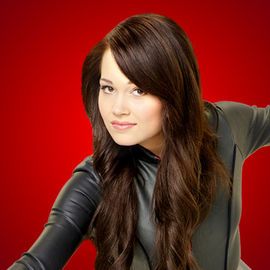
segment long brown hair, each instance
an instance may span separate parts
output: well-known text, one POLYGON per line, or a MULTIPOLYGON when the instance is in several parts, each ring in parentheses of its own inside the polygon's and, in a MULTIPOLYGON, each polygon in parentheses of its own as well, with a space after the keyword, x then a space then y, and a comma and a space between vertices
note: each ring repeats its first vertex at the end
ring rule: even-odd
POLYGON ((125 76, 137 86, 147 92, 160 98, 163 104, 163 116, 162 129, 165 140, 157 173, 152 202, 154 213, 153 221, 156 227, 156 238, 155 247, 158 260, 154 269, 182 269, 200 269, 191 251, 191 238, 198 225, 203 221, 209 211, 215 195, 218 179, 222 179, 228 190, 230 181, 228 172, 217 153, 217 136, 214 130, 210 127, 206 113, 211 108, 210 103, 202 100, 199 71, 195 56, 190 41, 185 33, 178 24, 168 17, 157 14, 149 13, 132 16, 121 22, 106 35, 90 52, 84 61, 82 73, 82 90, 84 106, 92 124, 94 149, 93 160, 94 169, 100 174, 101 180, 102 199, 96 211, 95 222, 97 255, 95 265, 96 270, 113 269, 129 269, 132 262, 138 217, 136 192, 134 180, 138 172, 136 161, 130 150, 132 146, 120 146, 114 142, 105 127, 98 108, 99 83, 102 57, 106 49, 110 48, 117 64, 125 76))

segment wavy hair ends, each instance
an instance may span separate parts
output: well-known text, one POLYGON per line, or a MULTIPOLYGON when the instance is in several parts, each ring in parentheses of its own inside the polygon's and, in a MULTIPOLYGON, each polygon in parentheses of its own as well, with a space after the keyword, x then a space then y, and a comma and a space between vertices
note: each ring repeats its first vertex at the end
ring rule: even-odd
POLYGON ((163 115, 162 130, 164 134, 165 140, 157 173, 152 202, 152 207, 154 215, 152 220, 156 227, 155 252, 157 260, 155 266, 156 270, 168 269, 173 270, 200 269, 191 251, 191 238, 198 225, 205 219, 214 199, 219 177, 228 189, 231 178, 216 151, 217 143, 217 137, 214 131, 209 125, 206 115, 211 109, 211 105, 207 102, 203 102, 201 95, 200 78, 197 62, 190 42, 186 34, 178 24, 168 17, 152 13, 133 15, 122 21, 107 34, 90 52, 83 63, 82 76, 82 94, 84 106, 92 124, 94 149, 93 160, 94 169, 100 174, 102 195, 102 199, 96 211, 95 216, 90 227, 95 229, 95 243, 97 250, 95 270, 112 269, 128 270, 131 266, 136 242, 136 232, 138 215, 136 190, 134 181, 139 173, 137 161, 132 154, 132 146, 120 146, 114 142, 105 127, 98 108, 99 81, 101 73, 102 56, 107 49, 111 50, 117 64, 124 75, 137 86, 147 92, 160 98, 163 104, 163 115))

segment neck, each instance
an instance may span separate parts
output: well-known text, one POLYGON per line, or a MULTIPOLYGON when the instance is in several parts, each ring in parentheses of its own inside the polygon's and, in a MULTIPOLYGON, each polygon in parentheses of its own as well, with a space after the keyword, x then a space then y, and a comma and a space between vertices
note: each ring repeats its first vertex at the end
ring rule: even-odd
POLYGON ((160 158, 161 156, 161 154, 163 146, 163 141, 158 142, 160 143, 157 142, 150 145, 139 144, 143 147, 150 151, 154 154, 160 158))

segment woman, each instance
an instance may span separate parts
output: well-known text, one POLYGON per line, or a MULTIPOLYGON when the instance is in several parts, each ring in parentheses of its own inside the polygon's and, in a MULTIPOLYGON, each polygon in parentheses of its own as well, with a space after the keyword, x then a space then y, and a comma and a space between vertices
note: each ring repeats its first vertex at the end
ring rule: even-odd
POLYGON ((156 14, 140 14, 128 18, 120 23, 91 50, 83 65, 82 76, 82 89, 84 105, 92 124, 93 132, 94 154, 84 159, 75 169, 71 178, 62 189, 55 202, 44 230, 32 247, 8 269, 61 269, 73 253, 83 239, 90 238, 95 244, 97 251, 95 269, 171 269, 237 270, 250 268, 240 259, 239 225, 241 202, 241 168, 245 159, 259 148, 270 144, 270 106, 262 108, 235 102, 222 102, 212 103, 202 100, 199 73, 197 64, 192 47, 184 31, 170 18, 156 14))

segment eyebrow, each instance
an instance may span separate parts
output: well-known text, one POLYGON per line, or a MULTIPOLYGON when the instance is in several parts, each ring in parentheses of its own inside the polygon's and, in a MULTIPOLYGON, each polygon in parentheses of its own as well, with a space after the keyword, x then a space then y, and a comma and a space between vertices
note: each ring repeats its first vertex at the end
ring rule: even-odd
MULTIPOLYGON (((107 79, 103 78, 99 79, 109 83, 113 84, 113 82, 107 79)), ((128 84, 132 84, 132 82, 130 81, 128 81, 128 84)))

